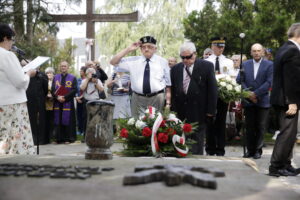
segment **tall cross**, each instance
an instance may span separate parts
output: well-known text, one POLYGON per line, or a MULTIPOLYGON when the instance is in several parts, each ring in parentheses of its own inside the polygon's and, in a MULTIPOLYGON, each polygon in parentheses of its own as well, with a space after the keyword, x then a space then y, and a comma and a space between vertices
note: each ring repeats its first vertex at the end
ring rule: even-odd
MULTIPOLYGON (((72 15, 49 15, 53 18, 49 21, 56 22, 86 22, 86 38, 93 39, 95 39, 95 22, 137 22, 138 20, 138 11, 132 13, 126 14, 94 14, 95 3, 94 0, 86 0, 86 14, 72 15)), ((95 56, 95 45, 91 45, 91 59, 94 60, 95 56)))

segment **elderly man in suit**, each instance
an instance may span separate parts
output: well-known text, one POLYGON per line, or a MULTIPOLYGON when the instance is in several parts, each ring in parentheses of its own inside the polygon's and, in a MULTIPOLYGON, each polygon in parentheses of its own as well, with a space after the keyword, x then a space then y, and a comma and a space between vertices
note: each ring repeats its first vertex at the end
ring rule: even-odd
POLYGON ((199 127, 193 137, 197 143, 192 146, 192 150, 193 154, 198 154, 203 155, 203 147, 206 121, 211 121, 216 112, 217 98, 217 86, 214 72, 214 68, 212 63, 201 59, 197 59, 196 54, 196 48, 193 42, 185 42, 180 49, 180 56, 183 61, 171 68, 171 83, 172 81, 171 92, 172 96, 171 103, 171 109, 176 112, 177 112, 179 119, 189 122, 199 122, 199 127))
POLYGON ((237 82, 241 84, 243 89, 249 88, 251 95, 248 102, 244 102, 245 114, 246 133, 247 143, 247 153, 243 156, 248 158, 251 157, 257 159, 261 158, 262 153, 263 141, 264 131, 265 133, 267 119, 270 106, 269 90, 270 90, 272 84, 273 70, 273 62, 263 59, 264 49, 261 44, 256 43, 252 45, 251 50, 251 55, 253 59, 248 60, 243 63, 244 73, 244 77, 242 82, 240 73, 237 78, 237 82))
POLYGON ((291 25, 287 33, 289 40, 284 45, 279 48, 275 57, 274 66, 274 71, 273 86, 271 96, 271 104, 273 105, 279 116, 280 124, 280 132, 276 139, 271 159, 271 164, 269 168, 269 176, 294 176, 300 174, 300 168, 296 169, 291 165, 292 154, 294 145, 296 140, 297 128, 298 112, 300 104, 300 87, 299 89, 300 81, 300 23, 296 23, 291 25))

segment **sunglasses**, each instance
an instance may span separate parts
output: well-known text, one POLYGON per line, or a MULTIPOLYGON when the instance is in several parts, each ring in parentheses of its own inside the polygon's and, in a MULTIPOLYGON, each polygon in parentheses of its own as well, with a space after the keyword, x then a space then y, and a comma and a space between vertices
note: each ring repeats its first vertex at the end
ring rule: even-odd
POLYGON ((180 56, 182 60, 187 59, 191 59, 193 56, 193 54, 192 54, 188 56, 181 56, 180 54, 180 56))

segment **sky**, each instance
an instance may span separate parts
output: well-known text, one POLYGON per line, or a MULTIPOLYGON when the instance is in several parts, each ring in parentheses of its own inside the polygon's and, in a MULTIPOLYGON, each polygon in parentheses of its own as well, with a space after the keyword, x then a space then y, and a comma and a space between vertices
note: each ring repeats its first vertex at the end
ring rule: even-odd
MULTIPOLYGON (((81 38, 85 37, 85 23, 81 25, 77 25, 76 23, 58 23, 59 29, 59 31, 57 35, 58 39, 64 39, 72 37, 75 38, 81 38)), ((66 4, 60 4, 63 9, 60 13, 54 13, 57 14, 85 14, 86 6, 86 1, 82 0, 82 3, 79 5, 75 5, 73 4, 69 6, 63 6, 66 4)), ((191 0, 191 6, 186 11, 190 12, 194 10, 200 10, 203 8, 205 0, 191 0)), ((102 6, 104 1, 100 0, 96 0, 95 3, 95 8, 101 7, 102 6)), ((64 1, 51 0, 54 2, 62 2, 64 1)), ((96 25, 96 32, 98 27, 99 30, 99 26, 96 25)))

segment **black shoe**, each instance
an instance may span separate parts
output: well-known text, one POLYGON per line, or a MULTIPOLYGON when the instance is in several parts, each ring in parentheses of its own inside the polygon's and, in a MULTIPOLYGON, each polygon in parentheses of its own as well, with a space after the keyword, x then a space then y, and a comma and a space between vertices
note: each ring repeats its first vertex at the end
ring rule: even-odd
POLYGON ((246 155, 245 153, 243 157, 245 158, 249 158, 254 156, 254 154, 249 152, 246 152, 246 155))
POLYGON ((257 152, 253 155, 253 159, 260 159, 261 158, 261 154, 257 152))
POLYGON ((295 176, 298 174, 289 171, 285 169, 278 169, 280 170, 269 171, 269 174, 267 175, 272 176, 278 177, 281 176, 295 176))
POLYGON ((296 174, 296 175, 300 174, 300 168, 295 168, 291 165, 290 165, 285 169, 288 171, 296 174))

